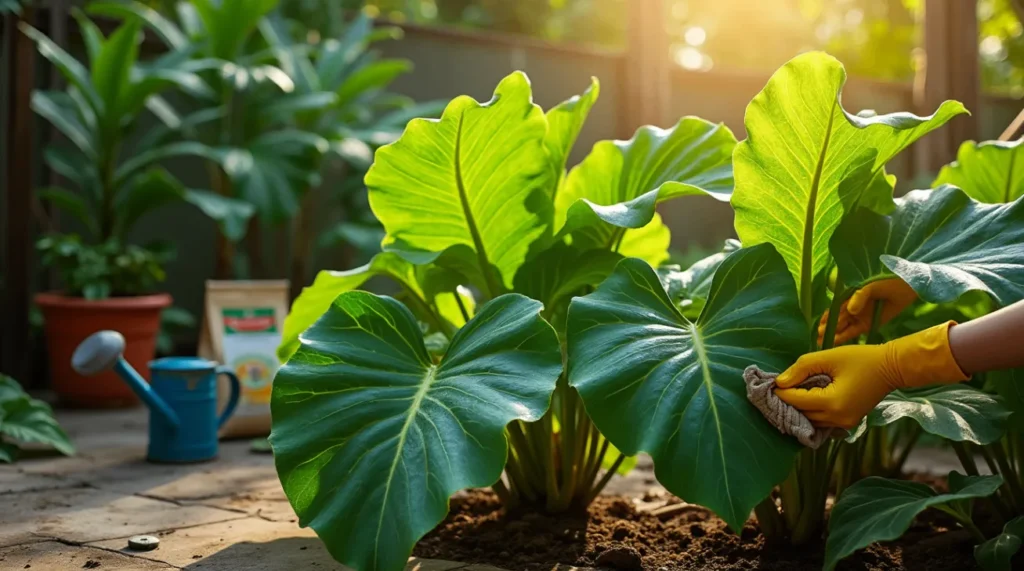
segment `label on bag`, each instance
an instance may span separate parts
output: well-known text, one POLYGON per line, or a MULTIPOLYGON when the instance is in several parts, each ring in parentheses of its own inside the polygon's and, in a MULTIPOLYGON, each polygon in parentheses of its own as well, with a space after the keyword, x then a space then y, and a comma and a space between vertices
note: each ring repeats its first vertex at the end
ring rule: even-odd
POLYGON ((241 385, 241 393, 236 414, 245 415, 264 410, 269 405, 273 379, 278 367, 278 362, 275 352, 282 339, 281 331, 276 321, 276 310, 272 306, 258 308, 226 308, 222 309, 223 335, 223 357, 225 364, 231 368, 239 378, 241 385))

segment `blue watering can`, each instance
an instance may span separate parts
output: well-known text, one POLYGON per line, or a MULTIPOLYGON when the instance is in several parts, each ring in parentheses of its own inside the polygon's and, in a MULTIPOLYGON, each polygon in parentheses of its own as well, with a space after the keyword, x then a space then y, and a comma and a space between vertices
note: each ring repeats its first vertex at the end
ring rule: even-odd
POLYGON ((231 416, 237 405, 240 392, 240 383, 233 371, 208 360, 195 357, 167 357, 150 362, 152 378, 149 385, 122 356, 125 345, 125 338, 117 331, 100 331, 85 339, 72 355, 72 366, 80 375, 89 376, 111 369, 120 376, 150 409, 149 438, 147 461, 166 463, 188 463, 215 459, 218 451, 218 429, 231 416), (218 417, 216 379, 220 374, 227 375, 231 382, 230 398, 224 410, 218 417))

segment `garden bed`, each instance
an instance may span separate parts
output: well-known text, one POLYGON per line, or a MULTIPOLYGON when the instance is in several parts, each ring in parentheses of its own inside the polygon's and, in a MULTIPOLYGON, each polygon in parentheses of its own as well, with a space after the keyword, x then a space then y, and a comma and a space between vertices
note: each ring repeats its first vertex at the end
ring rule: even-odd
MULTIPOLYGON (((825 541, 799 548, 786 545, 767 545, 752 517, 739 535, 730 532, 723 521, 704 508, 690 505, 664 518, 637 507, 636 501, 620 496, 602 496, 593 503, 587 513, 555 516, 533 511, 506 513, 495 495, 485 490, 471 490, 452 499, 450 514, 445 521, 416 545, 415 556, 495 565, 511 571, 547 571, 558 564, 615 569, 624 571, 687 570, 730 571, 737 570, 821 571, 825 541)), ((840 562, 839 571, 926 569, 930 571, 962 571, 975 568, 970 535, 941 513, 926 511, 898 541, 871 546, 840 562)), ((932 480, 942 490, 945 482, 932 480)))

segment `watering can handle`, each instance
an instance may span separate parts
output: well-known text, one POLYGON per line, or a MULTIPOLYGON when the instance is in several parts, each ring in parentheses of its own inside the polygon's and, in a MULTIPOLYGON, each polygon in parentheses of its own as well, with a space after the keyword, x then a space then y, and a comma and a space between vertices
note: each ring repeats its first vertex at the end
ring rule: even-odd
POLYGON ((231 368, 225 366, 221 366, 216 369, 217 375, 225 375, 229 378, 231 386, 229 400, 224 410, 221 414, 218 423, 218 428, 223 426, 225 422, 229 419, 235 410, 239 401, 241 386, 240 382, 237 376, 231 368))

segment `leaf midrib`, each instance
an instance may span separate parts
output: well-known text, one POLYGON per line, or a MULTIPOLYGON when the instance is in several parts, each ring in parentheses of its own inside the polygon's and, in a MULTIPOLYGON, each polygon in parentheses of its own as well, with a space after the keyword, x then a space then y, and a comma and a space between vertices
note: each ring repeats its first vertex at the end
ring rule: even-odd
POLYGON ((815 216, 816 207, 822 172, 830 141, 833 128, 836 107, 839 99, 835 98, 829 112, 829 119, 821 149, 818 158, 814 175, 812 181, 805 217, 800 280, 800 303, 805 319, 809 324, 812 320, 813 296, 813 255, 815 216))
POLYGON ((454 155, 454 173, 460 202, 466 223, 473 241, 481 272, 484 277, 487 297, 492 299, 501 292, 501 287, 494 282, 494 277, 474 215, 470 207, 461 166, 461 149, 465 115, 465 110, 460 114, 456 132, 454 155))
POLYGON ((375 535, 374 554, 374 567, 377 567, 377 557, 380 552, 379 547, 379 541, 391 486, 398 465, 402 457, 406 438, 414 420, 417 416, 423 400, 436 378, 437 365, 430 365, 426 372, 409 408, 406 419, 399 433, 399 439, 396 447, 396 451, 386 479, 384 494, 382 499, 380 513, 378 520, 378 528, 375 535))
POLYGON ((724 446, 724 437, 721 427, 721 423, 713 390, 714 384, 711 378, 711 373, 708 365, 709 361, 699 327, 696 323, 690 323, 690 329, 691 337, 696 355, 701 368, 702 380, 708 395, 708 401, 714 420, 715 428, 718 434, 717 442, 721 464, 726 495, 731 501, 734 497, 730 491, 728 468, 724 446))

